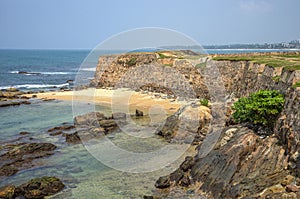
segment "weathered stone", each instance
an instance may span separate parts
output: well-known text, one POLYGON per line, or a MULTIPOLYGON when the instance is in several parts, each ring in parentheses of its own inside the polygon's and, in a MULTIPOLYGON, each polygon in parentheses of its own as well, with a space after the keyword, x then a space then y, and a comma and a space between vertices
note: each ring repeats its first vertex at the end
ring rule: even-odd
POLYGON ((289 192, 298 192, 299 190, 299 188, 295 185, 291 184, 286 186, 286 191, 289 192))
POLYGON ((189 187, 187 186, 191 185, 191 181, 188 176, 184 176, 181 180, 179 185, 185 187, 189 187))
POLYGON ((23 184, 18 187, 26 198, 44 198, 45 196, 49 196, 57 193, 64 189, 65 185, 57 178, 55 177, 43 177, 41 178, 37 178, 33 179, 28 182, 23 184))
POLYGON ((74 132, 76 133, 66 134, 66 142, 69 143, 74 143, 72 144, 76 143, 80 143, 81 141, 80 136, 79 138, 78 132, 74 132))
POLYGON ((183 178, 184 174, 184 172, 180 169, 175 170, 173 173, 171 173, 169 177, 170 181, 175 181, 177 183, 183 178))
POLYGON ((294 181, 295 177, 290 175, 287 175, 283 180, 281 183, 282 186, 285 186, 290 184, 294 181))
POLYGON ((74 124, 77 125, 86 125, 95 126, 99 125, 98 122, 100 120, 106 119, 105 118, 104 114, 97 112, 91 112, 83 115, 76 116, 74 119, 74 124))
POLYGON ((186 160, 180 165, 180 169, 185 172, 189 170, 187 169, 189 169, 193 166, 195 162, 194 163, 194 158, 190 156, 188 156, 184 159, 186 160))
POLYGON ((115 120, 109 119, 107 120, 103 120, 99 121, 99 125, 104 128, 115 127, 117 126, 117 122, 116 124, 115 120))
POLYGON ((170 180, 169 176, 164 176, 162 177, 161 177, 156 181, 155 186, 157 188, 162 189, 170 187, 171 183, 170 185, 170 180))
POLYGON ((36 166, 36 162, 34 161, 33 160, 49 156, 53 154, 53 152, 56 148, 56 146, 50 143, 30 143, 28 144, 22 144, 14 146, 14 147, 7 152, 1 155, 0 158, 0 178, 4 176, 10 176, 16 173, 21 170, 36 166))

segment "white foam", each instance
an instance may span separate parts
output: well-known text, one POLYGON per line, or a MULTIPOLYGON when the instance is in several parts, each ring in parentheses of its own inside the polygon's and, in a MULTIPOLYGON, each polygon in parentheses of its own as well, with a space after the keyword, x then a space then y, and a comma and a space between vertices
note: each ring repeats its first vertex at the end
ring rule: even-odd
POLYGON ((57 85, 53 84, 26 84, 18 85, 8 86, 4 86, 0 87, 1 91, 3 89, 13 88, 12 87, 20 89, 20 88, 27 89, 42 88, 49 88, 60 87, 69 86, 69 84, 67 83, 63 84, 55 84, 57 85))

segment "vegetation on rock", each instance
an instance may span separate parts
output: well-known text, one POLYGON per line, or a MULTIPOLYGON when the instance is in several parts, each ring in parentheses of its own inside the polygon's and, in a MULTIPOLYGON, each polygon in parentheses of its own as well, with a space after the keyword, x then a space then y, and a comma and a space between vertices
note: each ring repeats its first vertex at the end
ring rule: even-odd
POLYGON ((248 97, 244 97, 239 99, 238 101, 234 103, 233 108, 236 111, 232 114, 236 122, 250 122, 256 124, 260 124, 264 125, 268 127, 273 127, 275 121, 278 115, 283 108, 284 101, 284 97, 279 91, 273 90, 260 90, 260 91, 253 93, 248 97))
POLYGON ((300 70, 300 54, 297 52, 293 53, 285 53, 261 54, 263 55, 253 54, 254 55, 248 54, 242 55, 238 54, 220 55, 216 55, 213 59, 213 60, 224 61, 251 61, 255 63, 261 64, 265 64, 269 66, 276 67, 284 67, 285 70, 289 70, 292 71, 296 70, 300 70))

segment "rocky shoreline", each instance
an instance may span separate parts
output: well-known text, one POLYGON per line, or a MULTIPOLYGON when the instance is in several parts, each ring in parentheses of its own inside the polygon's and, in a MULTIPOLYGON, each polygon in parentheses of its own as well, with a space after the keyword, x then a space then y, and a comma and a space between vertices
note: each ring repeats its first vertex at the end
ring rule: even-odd
MULTIPOLYGON (((215 109, 216 105, 208 87, 205 83, 204 75, 198 71, 205 70, 206 65, 196 65, 200 70, 195 69, 196 58, 187 57, 181 52, 172 54, 144 53, 133 53, 128 55, 100 57, 95 76, 90 86, 105 88, 110 87, 117 88, 121 86, 144 92, 151 92, 164 93, 167 98, 190 99, 187 103, 173 114, 167 117, 164 124, 158 127, 155 133, 170 144, 190 144, 198 152, 191 156, 187 156, 177 169, 171 173, 157 179, 153 196, 144 196, 144 198, 300 198, 300 106, 300 90, 291 86, 300 81, 300 71, 289 71, 247 61, 213 61, 197 57, 198 62, 208 61, 218 67, 226 91, 225 102, 221 111, 226 114, 226 120, 220 129, 212 128, 212 121, 219 117, 219 112, 215 109), (232 111, 230 107, 236 99, 262 89, 277 89, 285 95, 284 109, 278 118, 274 129, 267 130, 258 125, 248 124, 236 124, 230 117, 232 111), (205 155, 201 155, 206 140, 212 137, 218 133, 220 134, 205 155), (155 75, 157 80, 155 84, 148 82, 138 82, 151 77, 150 72, 157 69, 157 64, 164 65, 155 75), (178 76, 167 76, 171 82, 167 87, 164 80, 165 76, 160 74, 171 73, 173 69, 181 74, 182 81, 178 81, 178 76), (201 104, 201 99, 208 99, 212 102, 207 105, 201 104), (130 71, 131 69, 142 67, 144 76, 137 70, 130 71), (129 75, 124 78, 124 74, 129 75)), ((135 116, 124 113, 113 113, 110 117, 98 112, 91 112, 74 118, 74 124, 65 124, 47 130, 48 134, 64 140, 67 144, 78 144, 84 141, 105 136, 125 125, 127 117, 145 117, 145 113, 137 109, 135 116)), ((14 175, 17 171, 39 166, 35 160, 46 158, 56 152, 56 146, 50 143, 29 142, 27 143, 12 144, 7 143, 0 148, 0 178, 14 175)), ((0 187, 0 198, 17 198, 19 191, 24 198, 31 198, 25 187, 31 187, 27 185, 0 187)), ((54 183, 60 185, 54 190, 62 190, 63 186, 57 178, 54 183)), ((2 93, 0 96, 12 99, 18 95, 11 98, 2 93)))

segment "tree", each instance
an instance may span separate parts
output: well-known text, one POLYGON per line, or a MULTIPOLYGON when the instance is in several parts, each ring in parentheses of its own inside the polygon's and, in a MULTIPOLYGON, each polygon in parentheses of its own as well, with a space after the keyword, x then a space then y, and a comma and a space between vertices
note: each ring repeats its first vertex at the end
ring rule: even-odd
POLYGON ((241 98, 236 102, 234 103, 233 108, 236 111, 233 113, 233 117, 236 122, 251 122, 255 124, 261 124, 268 127, 273 128, 278 115, 282 111, 284 103, 284 96, 279 91, 275 90, 260 90, 260 91, 253 93, 248 97, 241 98))

